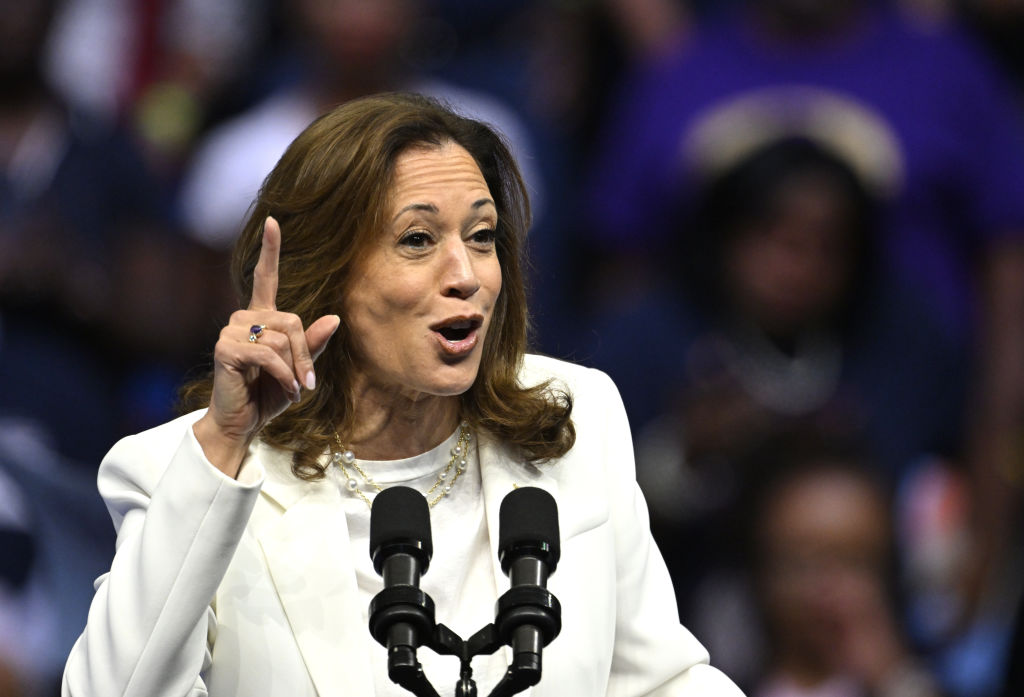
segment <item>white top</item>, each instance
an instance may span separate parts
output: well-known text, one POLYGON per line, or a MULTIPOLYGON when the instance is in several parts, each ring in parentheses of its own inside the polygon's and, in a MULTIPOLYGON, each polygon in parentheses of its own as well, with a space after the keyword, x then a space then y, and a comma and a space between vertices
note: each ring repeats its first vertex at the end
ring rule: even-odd
MULTIPOLYGON (((434 553, 426 573, 422 575, 420 587, 435 603, 435 619, 466 639, 494 620, 494 606, 498 593, 492 569, 476 442, 474 438, 470 442, 466 468, 448 494, 429 510, 434 553)), ((360 468, 382 488, 398 485, 407 486, 424 493, 437 481, 438 475, 447 465, 459 435, 458 428, 449 438, 428 452, 405 459, 389 461, 356 461, 360 468)), ((383 587, 382 578, 374 571, 369 553, 369 532, 370 510, 361 497, 346 488, 346 478, 336 465, 331 472, 342 493, 351 544, 350 551, 363 607, 368 607, 371 600, 383 587)), ((426 647, 418 649, 417 656, 433 686, 441 696, 452 695, 459 675, 459 661, 456 657, 438 655, 426 647)), ((506 672, 505 652, 499 651, 492 655, 475 658, 472 665, 479 693, 486 695, 506 672)), ((374 646, 371 655, 375 695, 407 697, 410 693, 391 682, 387 675, 387 652, 383 646, 374 646)), ((366 485, 356 471, 349 466, 348 472, 359 481, 361 490, 372 500, 376 490, 366 485)), ((437 493, 428 496, 432 502, 437 493)))

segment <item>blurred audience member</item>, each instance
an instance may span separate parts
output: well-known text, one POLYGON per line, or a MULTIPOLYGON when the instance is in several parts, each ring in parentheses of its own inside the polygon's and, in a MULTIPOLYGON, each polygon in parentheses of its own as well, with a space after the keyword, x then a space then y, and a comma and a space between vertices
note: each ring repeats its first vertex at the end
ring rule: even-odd
POLYGON ((266 68, 275 52, 277 14, 286 3, 274 0, 62 0, 47 51, 46 70, 56 91, 68 102, 86 110, 104 121, 129 123, 139 138, 146 156, 165 176, 175 177, 198 137, 207 127, 250 103, 267 90, 266 68))
POLYGON ((971 266, 967 251, 1017 250, 1024 232, 1024 205, 1016 185, 1024 171, 1024 143, 1006 89, 976 48, 950 26, 923 33, 894 13, 862 0, 830 0, 818 3, 772 0, 746 4, 740 10, 690 33, 674 52, 644 69, 627 84, 609 124, 592 191, 593 231, 612 249, 658 255, 666 241, 667 219, 674 213, 679 194, 692 189, 693 178, 767 139, 793 133, 829 139, 863 170, 872 172, 872 184, 893 203, 886 207, 885 261, 899 272, 902 284, 927 291, 935 314, 962 337, 970 306, 971 266), (925 79, 939 72, 943 80, 925 79))
POLYGON ((145 11, 136 23, 140 46, 135 52, 138 57, 133 78, 132 109, 138 131, 160 163, 174 173, 183 165, 204 130, 211 123, 250 104, 270 87, 265 81, 251 79, 271 63, 277 38, 274 34, 275 9, 288 4, 267 0, 173 0, 140 5, 145 11))
POLYGON ((30 422, 0 419, 0 550, 0 673, 0 696, 47 697, 58 693, 61 674, 67 655, 88 612, 92 582, 105 567, 114 543, 107 513, 98 495, 81 495, 95 486, 95 474, 47 448, 45 435, 30 422), (5 692, 5 675, 17 680, 17 690, 5 692))
POLYGON ((20 697, 28 694, 29 686, 39 682, 42 671, 38 665, 33 665, 33 652, 44 647, 39 640, 40 635, 45 636, 52 617, 34 616, 32 610, 46 607, 29 589, 29 579, 34 569, 37 553, 37 541, 34 536, 24 497, 13 480, 0 469, 0 548, 3 552, 0 556, 0 697, 20 697))
POLYGON ((151 177, 130 140, 118 128, 64 104, 42 77, 42 55, 57 0, 31 0, 10 4, 0 16, 0 82, 4 96, 0 109, 0 306, 0 415, 31 419, 41 425, 60 452, 73 460, 95 464, 118 436, 166 417, 172 412, 173 390, 168 384, 154 409, 128 398, 127 385, 138 376, 139 362, 148 366, 176 361, 206 329, 208 318, 194 299, 202 295, 195 247, 165 227, 170 208, 158 183, 151 177))
MULTIPOLYGON (((143 49, 140 28, 145 8, 156 5, 135 0, 59 0, 55 5, 56 12, 44 59, 48 81, 64 102, 72 104, 104 122, 115 122, 126 108, 132 93, 134 74, 140 63, 136 58, 143 49)), ((12 1, 4 3, 6 7, 24 4, 12 1)))
MULTIPOLYGON (((1003 585, 984 595, 985 605, 968 628, 960 626, 966 599, 962 591, 964 570, 976 552, 969 524, 977 506, 984 506, 986 502, 972 500, 969 479, 962 467, 942 458, 922 458, 900 484, 895 499, 895 522, 901 560, 907 631, 917 647, 929 656, 936 675, 946 694, 967 697, 997 696, 1003 674, 1008 641, 1007 621, 1013 615, 1020 581, 1017 573, 1005 575, 1003 585)), ((1020 556, 1012 556, 1009 565, 1015 567, 1020 556)))
MULTIPOLYGON (((953 452, 965 379, 964 359, 908 295, 881 287, 874 272, 875 206, 867 188, 843 159, 805 138, 787 138, 768 144, 733 163, 703 187, 695 216, 678 220, 679 228, 695 233, 681 240, 677 251, 679 283, 665 283, 653 299, 605 318, 593 359, 616 379, 637 430, 637 474, 650 506, 654 531, 672 572, 684 618, 713 632, 699 617, 708 604, 706 578, 696 570, 720 566, 724 556, 719 531, 741 505, 740 494, 751 474, 744 465, 778 434, 802 428, 863 444, 876 473, 894 486, 926 453, 953 452)), ((736 674, 743 666, 730 663, 727 668, 736 674)))
POLYGON ((767 472, 751 503, 749 532, 751 565, 758 611, 763 621, 769 649, 762 677, 751 692, 753 697, 932 697, 940 694, 936 682, 913 653, 902 632, 896 602, 893 534, 888 495, 867 473, 869 466, 848 454, 797 442, 795 449, 767 454, 767 472))
POLYGON ((874 272, 875 207, 867 189, 845 161, 807 139, 785 139, 756 150, 713 179, 703 191, 696 215, 677 224, 684 230, 676 253, 680 282, 664 285, 650 302, 621 310, 600 326, 594 361, 617 377, 632 419, 639 429, 639 477, 647 486, 655 517, 679 521, 689 510, 677 500, 683 491, 706 507, 719 499, 704 487, 735 486, 733 464, 773 433, 799 423, 811 423, 838 435, 862 440, 893 481, 922 454, 952 449, 964 380, 962 360, 939 329, 920 312, 913 298, 880 286, 874 272))

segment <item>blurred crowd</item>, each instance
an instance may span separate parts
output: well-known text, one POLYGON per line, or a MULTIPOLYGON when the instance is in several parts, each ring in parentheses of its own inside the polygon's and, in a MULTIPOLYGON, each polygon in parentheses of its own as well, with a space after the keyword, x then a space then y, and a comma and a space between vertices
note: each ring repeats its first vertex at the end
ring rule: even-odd
POLYGON ((498 127, 510 141, 531 191, 535 217, 530 240, 534 349, 606 370, 619 386, 633 426, 638 479, 649 503, 652 528, 673 574, 681 618, 752 697, 997 697, 1024 694, 1022 485, 1024 481, 1024 5, 998 0, 0 0, 0 697, 54 696, 67 652, 84 624, 93 584, 113 554, 112 527, 94 486, 97 463, 116 440, 172 417, 183 377, 206 368, 217 331, 237 302, 229 292, 227 257, 261 181, 300 129, 333 105, 373 91, 410 90, 432 95, 498 127))

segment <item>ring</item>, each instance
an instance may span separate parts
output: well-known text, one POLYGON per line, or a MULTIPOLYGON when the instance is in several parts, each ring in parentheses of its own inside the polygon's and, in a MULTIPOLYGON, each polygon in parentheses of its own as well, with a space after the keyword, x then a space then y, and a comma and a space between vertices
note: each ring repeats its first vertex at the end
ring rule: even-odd
POLYGON ((266 328, 266 325, 252 325, 250 329, 250 333, 248 339, 250 343, 256 343, 266 328))

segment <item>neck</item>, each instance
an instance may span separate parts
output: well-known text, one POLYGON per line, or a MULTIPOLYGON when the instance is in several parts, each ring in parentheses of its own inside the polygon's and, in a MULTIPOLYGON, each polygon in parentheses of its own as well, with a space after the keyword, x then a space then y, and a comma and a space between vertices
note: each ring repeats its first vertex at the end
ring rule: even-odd
POLYGON ((360 459, 373 460, 389 460, 406 458, 426 452, 445 440, 457 427, 459 416, 459 398, 455 396, 384 394, 371 389, 356 392, 355 402, 356 426, 349 435, 342 434, 342 441, 355 452, 360 459))

